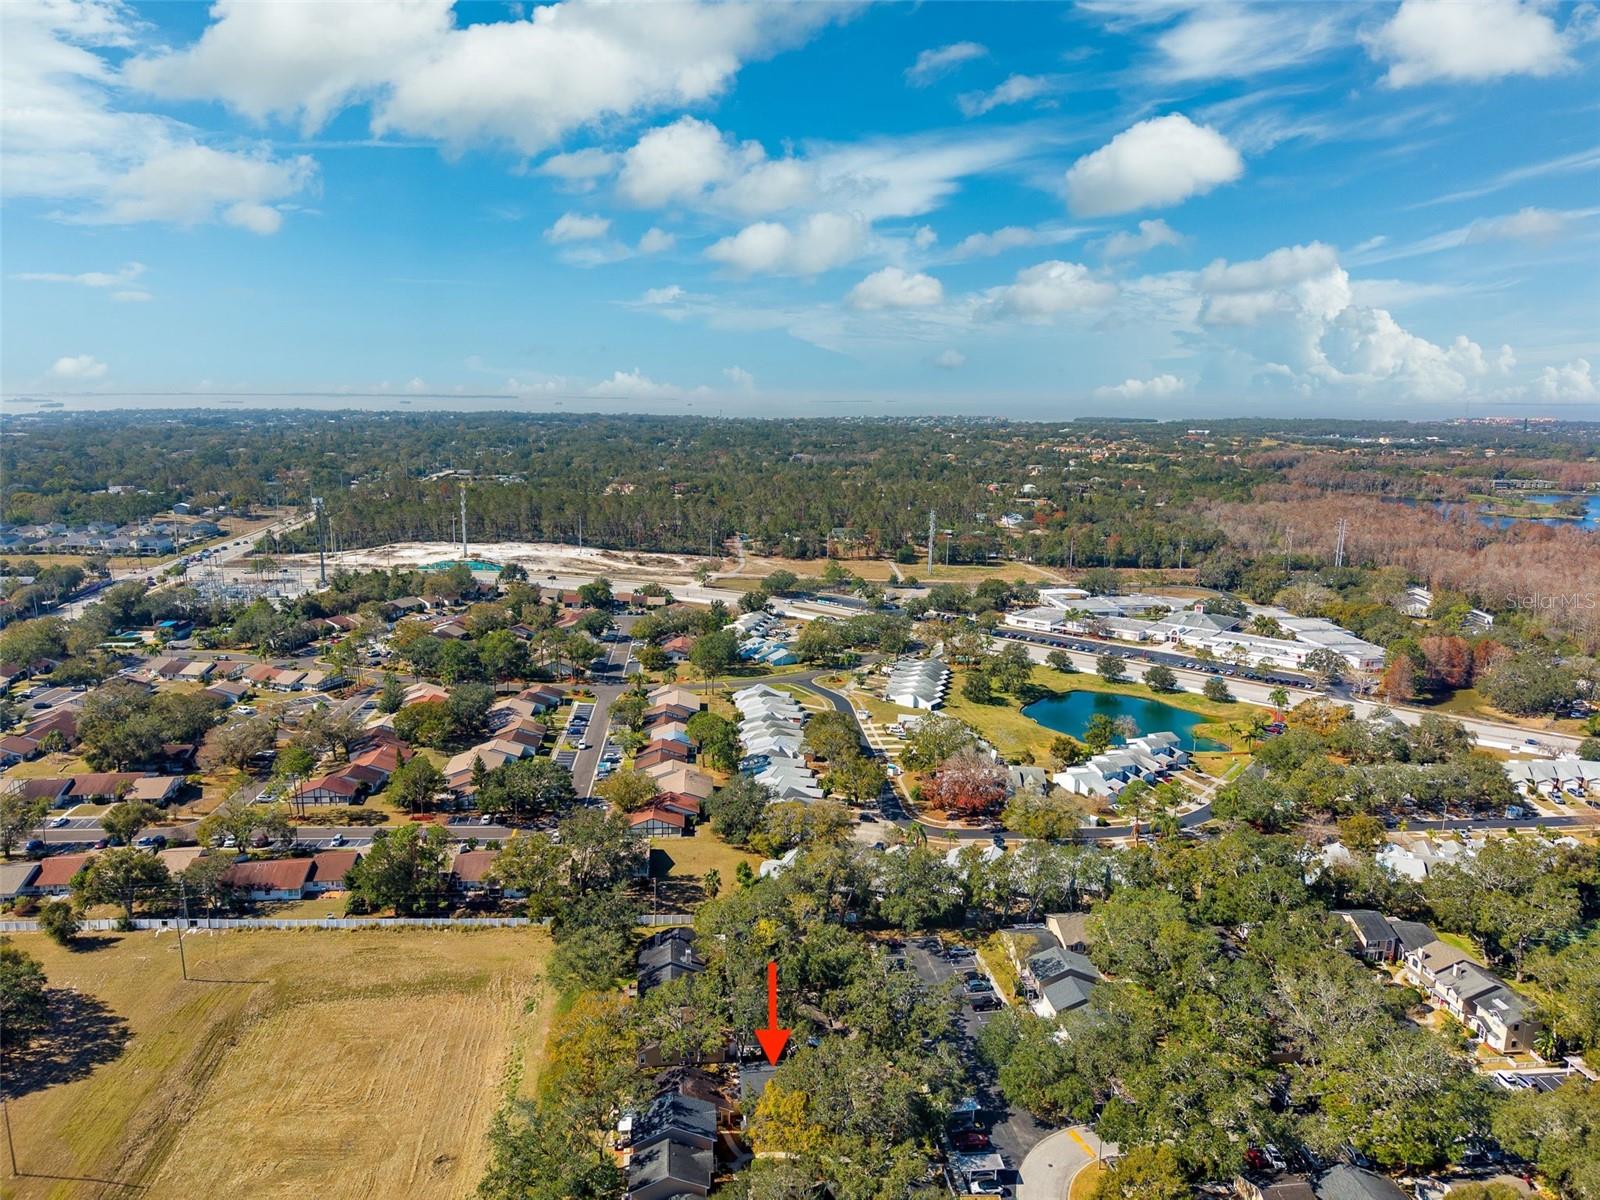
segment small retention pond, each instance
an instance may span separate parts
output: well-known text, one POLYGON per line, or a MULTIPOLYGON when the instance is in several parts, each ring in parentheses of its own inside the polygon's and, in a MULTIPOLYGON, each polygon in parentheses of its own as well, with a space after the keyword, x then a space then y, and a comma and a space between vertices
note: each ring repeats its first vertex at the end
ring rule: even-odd
POLYGON ((1169 731, 1179 735, 1186 750, 1221 751, 1229 747, 1212 739, 1194 736, 1194 728, 1208 722, 1205 716, 1163 702, 1122 694, 1091 691, 1074 691, 1061 696, 1040 700, 1024 707, 1021 713, 1047 728, 1081 739, 1093 714, 1104 714, 1114 719, 1124 716, 1131 717, 1138 727, 1139 734, 1169 731))
MULTIPOLYGON (((465 562, 469 570, 475 572, 497 572, 502 569, 502 564, 483 560, 472 559, 465 562)), ((462 560, 447 560, 424 565, 422 569, 426 571, 447 571, 462 564, 462 560)))

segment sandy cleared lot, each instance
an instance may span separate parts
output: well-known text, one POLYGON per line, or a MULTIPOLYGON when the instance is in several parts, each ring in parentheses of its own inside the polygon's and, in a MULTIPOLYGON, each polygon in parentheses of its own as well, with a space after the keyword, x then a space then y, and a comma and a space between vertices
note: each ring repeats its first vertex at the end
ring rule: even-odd
POLYGON ((96 949, 65 952, 39 935, 19 935, 15 942, 45 963, 61 1035, 4 1065, 21 1179, 6 1181, 5 1195, 20 1197, 203 1197, 446 1198, 470 1196, 484 1163, 483 1133, 505 1090, 510 1064, 521 1062, 521 1093, 532 1087, 553 1004, 538 977, 550 943, 541 930, 367 930, 191 934, 186 940, 191 982, 182 982, 172 935, 106 936, 96 949))
MULTIPOLYGON (((708 565, 715 571, 727 566, 724 560, 692 556, 623 551, 542 543, 499 542, 468 544, 468 555, 471 559, 502 564, 514 561, 527 569, 533 582, 542 582, 545 575, 593 577, 602 575, 615 580, 646 582, 688 582, 697 568, 708 565)), ((460 546, 447 543, 403 543, 330 554, 328 563, 355 569, 398 567, 412 569, 461 558, 460 546)), ((315 567, 315 555, 282 558, 285 565, 315 567)))

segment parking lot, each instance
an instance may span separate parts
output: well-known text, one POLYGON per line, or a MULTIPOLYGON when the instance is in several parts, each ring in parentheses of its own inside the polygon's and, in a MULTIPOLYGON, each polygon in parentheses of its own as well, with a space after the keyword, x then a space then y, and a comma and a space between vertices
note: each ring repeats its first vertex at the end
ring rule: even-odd
MULTIPOLYGON (((965 1000, 958 1022, 962 1044, 962 1056, 974 1083, 973 1092, 978 1103, 975 1126, 986 1134, 993 1150, 1003 1158, 1005 1166, 999 1178, 1010 1193, 1018 1181, 1017 1169, 1030 1149, 1053 1130, 1038 1122, 1026 1111, 1011 1108, 999 1094, 977 1057, 976 1038, 997 1010, 979 1011, 965 1000)), ((961 978, 967 970, 978 970, 975 957, 963 957, 953 960, 944 953, 929 947, 929 943, 937 944, 937 938, 914 938, 908 943, 904 953, 911 966, 925 982, 937 986, 953 981, 965 992, 961 978)))

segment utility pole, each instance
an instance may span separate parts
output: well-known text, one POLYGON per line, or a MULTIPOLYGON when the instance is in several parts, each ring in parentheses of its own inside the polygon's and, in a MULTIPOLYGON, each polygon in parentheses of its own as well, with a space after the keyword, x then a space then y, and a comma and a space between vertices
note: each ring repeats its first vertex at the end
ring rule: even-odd
POLYGON ((1285 570, 1292 573, 1293 567, 1293 544, 1294 528, 1291 526, 1287 526, 1285 531, 1286 535, 1286 547, 1285 570))
POLYGON ((319 560, 319 584, 325 588, 327 584, 326 563, 326 540, 325 509, 321 497, 312 497, 313 517, 317 533, 319 560))
POLYGON ((11 1176, 15 1178, 21 1175, 17 1165, 8 1107, 5 1096, 0 1093, 0 1117, 3 1117, 10 1167, 11 1176))
POLYGON ((1183 568, 1183 562, 1186 543, 1185 539, 1180 539, 1180 544, 1178 550, 1178 569, 1180 572, 1183 568))
POLYGON ((1344 565, 1346 539, 1348 530, 1348 520, 1341 517, 1336 524, 1337 537, 1335 553, 1335 567, 1338 568, 1344 565))
POLYGON ((935 522, 936 512, 930 508, 929 515, 928 540, 927 545, 927 569, 931 576, 934 566, 935 522))
POLYGON ((466 484, 464 480, 460 485, 460 522, 461 556, 464 564, 468 561, 467 517, 466 506, 466 484))
POLYGON ((186 959, 183 942, 184 933, 188 923, 188 916, 186 890, 185 882, 180 875, 179 881, 181 913, 178 935, 178 947, 180 955, 180 964, 183 980, 188 981, 186 965, 186 959))

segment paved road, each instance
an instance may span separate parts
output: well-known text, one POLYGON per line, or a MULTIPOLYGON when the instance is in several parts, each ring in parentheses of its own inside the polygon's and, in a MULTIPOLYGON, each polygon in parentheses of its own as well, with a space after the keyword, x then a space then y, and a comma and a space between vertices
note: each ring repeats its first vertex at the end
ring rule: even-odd
POLYGON ((572 770, 574 787, 580 797, 592 795, 598 763, 610 732, 610 707, 626 690, 625 681, 632 661, 630 632, 637 616, 623 615, 617 618, 617 640, 606 644, 605 669, 591 674, 591 685, 595 699, 586 737, 591 749, 580 752, 572 770))
MULTIPOLYGON (((1007 1104, 977 1057, 976 1038, 994 1014, 978 1012, 964 1005, 959 1021, 962 1056, 976 1085, 974 1092, 983 1111, 984 1123, 995 1149, 1002 1154, 1013 1171, 1022 1163, 1030 1150, 1050 1133, 1049 1127, 1039 1123, 1025 1110, 1013 1108, 1007 1104)), ((920 978, 931 985, 939 986, 957 978, 959 967, 913 941, 906 948, 907 959, 920 978)))
POLYGON ((1088 1126, 1074 1126, 1051 1133, 1036 1144, 1021 1163, 1019 1184, 1016 1190, 1017 1200, 1065 1200, 1074 1177, 1086 1166, 1097 1158, 1113 1156, 1117 1153, 1116 1145, 1103 1143, 1088 1126))
MULTIPOLYGON (((252 534, 236 536, 224 542, 179 553, 167 558, 127 567, 114 568, 109 572, 112 583, 149 577, 158 579, 158 586, 166 586, 174 581, 160 580, 161 573, 200 549, 209 548, 212 552, 208 558, 192 565, 197 570, 217 568, 246 556, 260 538, 290 531, 309 521, 310 515, 284 518, 252 534)), ((59 607, 54 614, 75 619, 89 606, 101 600, 101 594, 97 594, 59 607)))

